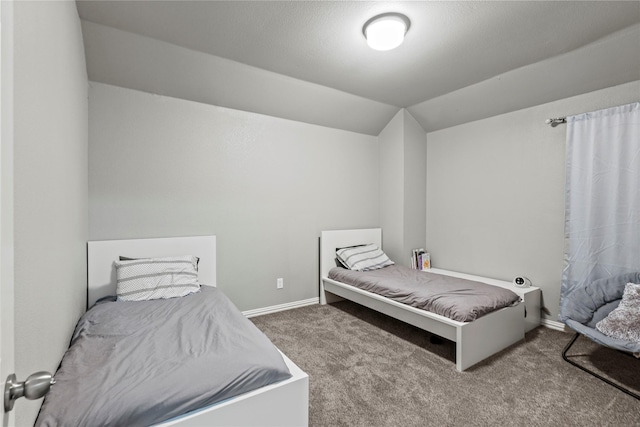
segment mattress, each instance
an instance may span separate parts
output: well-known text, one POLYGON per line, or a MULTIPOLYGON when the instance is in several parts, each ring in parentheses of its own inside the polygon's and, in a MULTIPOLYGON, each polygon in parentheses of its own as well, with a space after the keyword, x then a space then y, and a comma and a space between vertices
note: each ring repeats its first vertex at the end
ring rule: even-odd
POLYGON ((69 347, 54 377, 56 381, 45 398, 35 426, 145 426, 152 425, 287 378, 291 375, 280 353, 265 335, 246 319, 218 288, 203 286, 200 292, 179 298, 144 301, 119 301, 97 302, 78 322, 69 347))
POLYGON ((438 314, 460 322, 469 322, 498 309, 519 304, 521 298, 509 289, 493 286, 480 282, 457 278, 413 269, 395 264, 376 270, 362 272, 349 270, 338 267, 331 269, 329 273, 329 278, 388 298, 401 303, 438 314))

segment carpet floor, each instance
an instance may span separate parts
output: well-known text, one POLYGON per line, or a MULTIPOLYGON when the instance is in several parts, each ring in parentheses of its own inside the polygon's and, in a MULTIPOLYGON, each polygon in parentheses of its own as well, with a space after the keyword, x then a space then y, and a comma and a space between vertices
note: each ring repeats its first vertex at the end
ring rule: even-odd
MULTIPOLYGON (((455 370, 455 343, 447 341, 433 343, 429 333, 348 301, 344 301, 329 305, 315 305, 252 318, 253 322, 290 358, 310 376, 309 426, 635 426, 640 426, 640 402, 563 361, 561 352, 573 335, 541 327, 526 334, 525 340, 462 372, 455 370)), ((570 351, 576 361, 589 365, 605 375, 640 392, 640 360, 596 345, 582 336, 570 351)))

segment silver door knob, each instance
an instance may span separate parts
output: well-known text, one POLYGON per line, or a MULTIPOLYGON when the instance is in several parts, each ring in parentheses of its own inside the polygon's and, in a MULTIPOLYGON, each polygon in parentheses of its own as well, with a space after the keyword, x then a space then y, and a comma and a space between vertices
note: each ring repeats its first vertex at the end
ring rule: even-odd
POLYGON ((4 410, 7 412, 12 411, 15 400, 23 396, 30 400, 38 399, 48 393, 55 381, 51 373, 44 371, 40 371, 31 375, 23 382, 17 382, 15 374, 10 374, 6 380, 4 394, 4 410))

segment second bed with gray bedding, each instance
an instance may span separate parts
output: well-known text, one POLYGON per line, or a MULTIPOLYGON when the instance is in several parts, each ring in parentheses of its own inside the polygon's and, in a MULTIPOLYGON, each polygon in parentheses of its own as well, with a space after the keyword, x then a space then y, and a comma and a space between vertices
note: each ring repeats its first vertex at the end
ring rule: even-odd
POLYGON ((70 345, 55 376, 56 381, 43 404, 35 426, 145 426, 152 425, 287 378, 291 375, 280 353, 265 335, 239 311, 219 289, 202 285, 200 292, 182 297, 147 301, 99 301, 78 322, 70 345))
POLYGON ((516 305, 520 302, 520 296, 507 289, 479 282, 451 277, 417 270, 395 264, 380 269, 369 271, 353 271, 338 267, 331 269, 329 273, 329 278, 391 299, 404 304, 438 314, 460 322, 471 322, 486 314, 504 307, 516 305))

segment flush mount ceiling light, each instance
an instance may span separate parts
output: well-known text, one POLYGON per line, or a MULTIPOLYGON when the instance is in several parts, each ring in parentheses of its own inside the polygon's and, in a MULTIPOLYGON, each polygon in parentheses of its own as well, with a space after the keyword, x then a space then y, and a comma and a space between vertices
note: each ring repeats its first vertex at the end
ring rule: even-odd
POLYGON ((367 21, 363 27, 363 33, 369 46, 375 50, 384 51, 393 49, 399 46, 403 42, 404 37, 410 26, 410 20, 403 14, 390 12, 375 16, 367 21))

